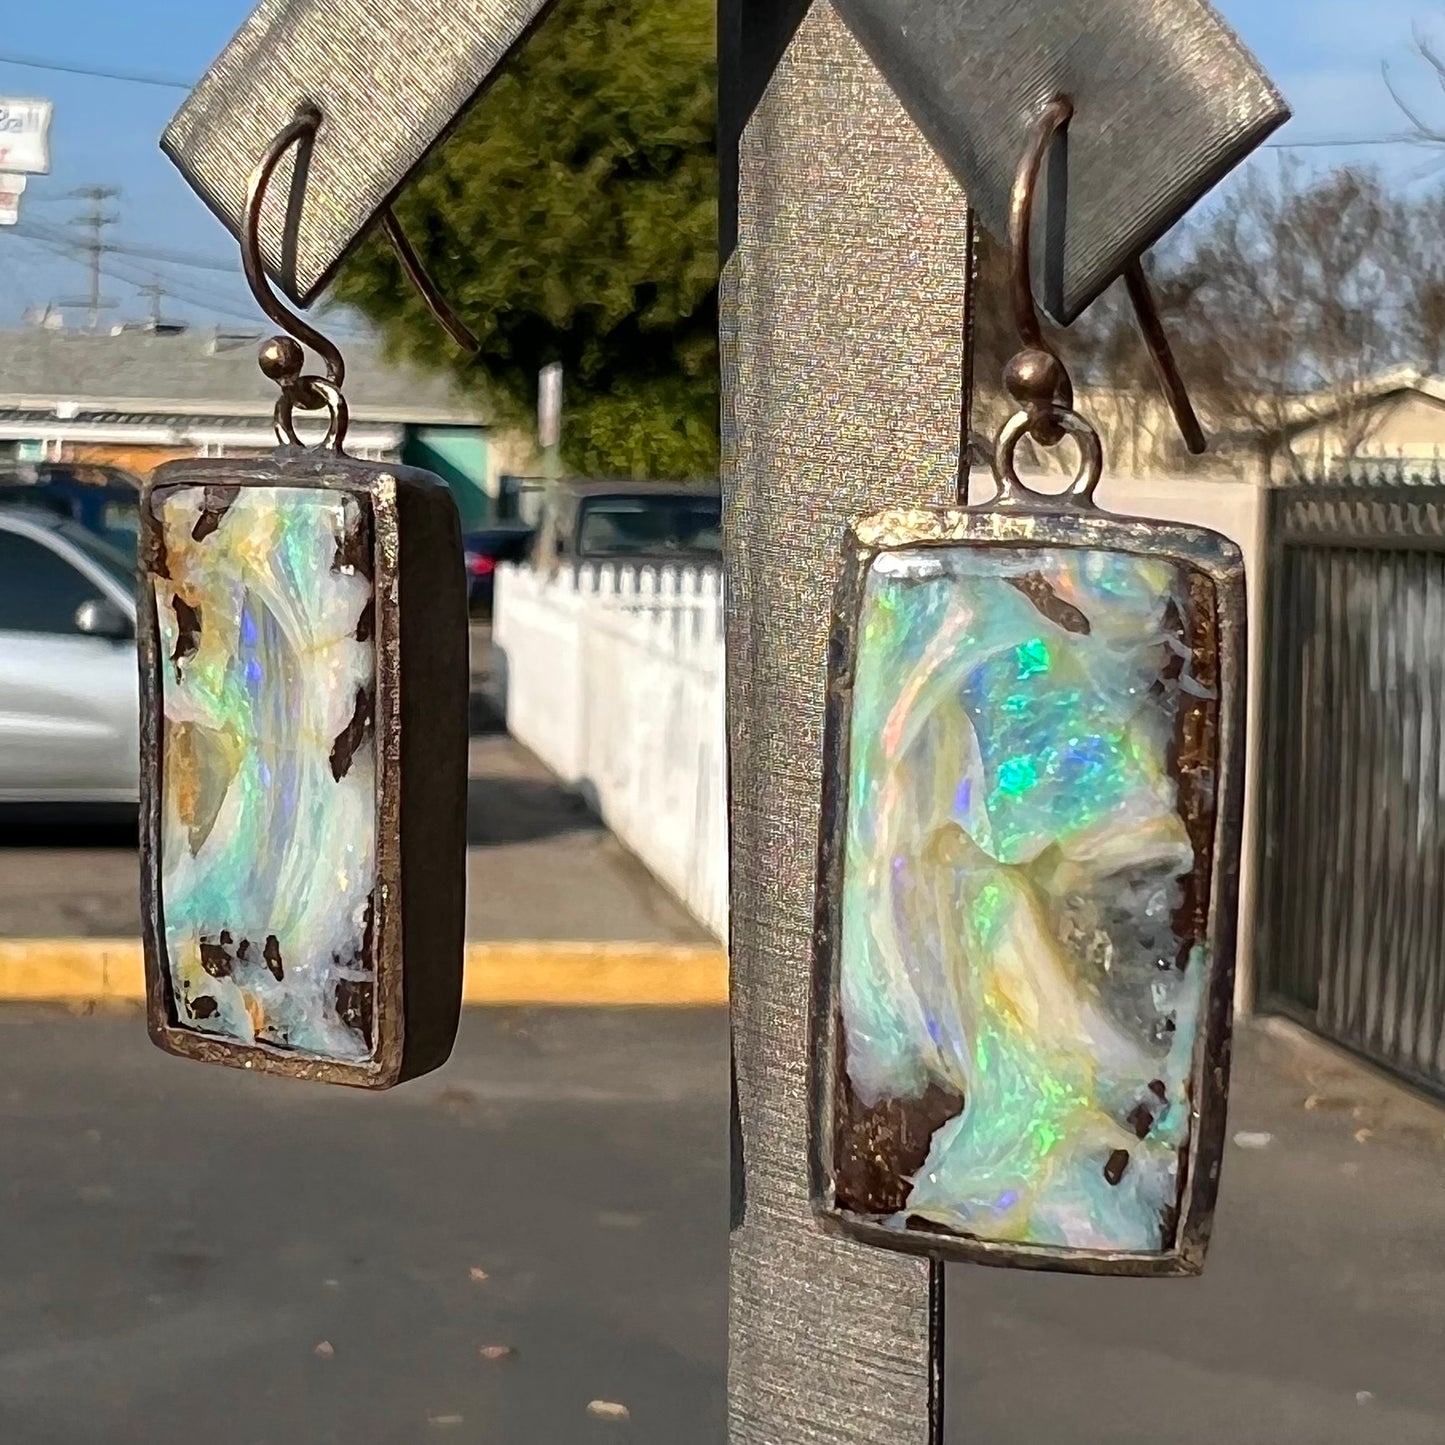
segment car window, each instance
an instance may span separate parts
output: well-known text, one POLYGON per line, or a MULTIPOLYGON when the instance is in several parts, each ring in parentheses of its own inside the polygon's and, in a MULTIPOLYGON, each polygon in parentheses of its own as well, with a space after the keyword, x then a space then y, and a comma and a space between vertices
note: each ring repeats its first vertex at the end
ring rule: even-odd
POLYGON ((138 542, 139 520, 139 510, 136 502, 129 500, 110 500, 104 505, 99 520, 100 530, 112 547, 133 552, 138 542))
POLYGON ((526 560, 530 553, 533 539, 531 532, 508 537, 497 546, 496 554, 500 560, 515 562, 526 560))
POLYGON ((100 567, 130 595, 134 595, 137 585, 137 566, 133 552, 129 554, 114 542, 101 537, 78 524, 70 524, 58 529, 69 542, 100 567))
POLYGON ((583 556, 602 556, 675 551, 715 553, 721 550, 721 503, 714 497, 609 497, 592 499, 583 504, 578 547, 583 556))
POLYGON ((67 560, 29 536, 0 529, 0 631, 79 635, 74 615, 82 603, 102 597, 100 589, 67 560))

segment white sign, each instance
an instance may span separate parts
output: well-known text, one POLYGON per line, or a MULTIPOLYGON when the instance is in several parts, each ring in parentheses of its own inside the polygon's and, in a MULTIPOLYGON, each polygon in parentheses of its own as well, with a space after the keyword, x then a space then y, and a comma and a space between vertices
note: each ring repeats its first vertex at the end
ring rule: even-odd
POLYGON ((0 173, 0 225, 13 225, 18 223, 19 213, 20 197, 26 187, 27 176, 0 173))
POLYGON ((0 171, 12 173, 48 174, 50 169, 48 135, 53 109, 51 101, 35 99, 0 98, 0 171))
POLYGON ((539 380, 538 432, 540 445, 546 451, 559 445, 560 439, 563 378, 563 367, 555 363, 542 369, 539 380))

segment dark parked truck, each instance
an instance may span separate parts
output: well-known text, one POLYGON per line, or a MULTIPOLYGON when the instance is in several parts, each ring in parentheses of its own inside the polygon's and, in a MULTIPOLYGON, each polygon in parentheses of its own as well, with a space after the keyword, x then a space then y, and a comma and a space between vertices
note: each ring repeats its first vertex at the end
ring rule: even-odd
POLYGON ((717 483, 694 483, 574 481, 559 484, 544 507, 535 550, 536 563, 545 568, 568 562, 721 562, 721 492, 717 483))

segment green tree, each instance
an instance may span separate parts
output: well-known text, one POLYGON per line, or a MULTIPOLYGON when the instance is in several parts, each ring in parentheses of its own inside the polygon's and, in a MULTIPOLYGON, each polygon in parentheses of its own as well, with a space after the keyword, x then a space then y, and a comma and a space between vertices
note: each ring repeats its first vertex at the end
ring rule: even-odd
POLYGON ((714 0, 565 0, 516 55, 396 204, 399 220, 440 288, 482 344, 478 357, 466 358, 441 334, 381 240, 369 241, 343 271, 335 294, 377 323, 389 350, 425 367, 450 369, 487 399, 501 422, 528 427, 534 418, 538 371, 559 361, 567 373, 562 452, 569 467, 580 473, 681 478, 717 474, 719 385, 716 331, 716 76, 714 0))

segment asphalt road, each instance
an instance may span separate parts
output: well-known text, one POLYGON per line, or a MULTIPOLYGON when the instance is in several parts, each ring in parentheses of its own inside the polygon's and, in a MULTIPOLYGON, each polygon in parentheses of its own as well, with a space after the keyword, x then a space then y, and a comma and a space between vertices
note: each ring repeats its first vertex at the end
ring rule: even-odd
POLYGON ((1135 1282, 976 1271, 952 1273, 948 1297, 950 1445, 1410 1445, 1440 1445, 1445 1433, 1445 1111, 1412 1099, 1315 1047, 1300 1050, 1255 1027, 1238 1039, 1230 1124, 1233 1143, 1227 1152, 1213 1242, 1205 1276, 1196 1280, 1135 1282))
MULTIPOLYGON (((442 1073, 380 1098, 235 1074, 169 1059, 148 1046, 138 1017, 9 1010, 0 1012, 0 1435, 5 1445, 394 1445, 451 1440, 500 1445, 721 1445, 725 1433, 726 1031, 722 1012, 492 1012, 468 1014, 457 1055, 442 1073), (626 1421, 588 1414, 592 1401, 626 1408, 626 1421)), ((1445 1117, 1354 1070, 1253 1029, 1241 1041, 1222 1206, 1208 1272, 1200 1282, 1112 1282, 955 1268, 949 1284, 948 1443, 960 1445, 1440 1445, 1445 1416, 1445 1117)))
POLYGON ((446 1071, 381 1097, 243 1075, 166 1058, 148 1044, 139 1015, 76 1017, 32 1010, 0 1012, 0 1442, 18 1445, 393 1445, 451 1441, 507 1445, 720 1442, 724 1412, 726 1227, 726 1025, 721 1013, 471 1013, 446 1071), (626 1407, 626 1422, 589 1416, 591 1401, 626 1407))

